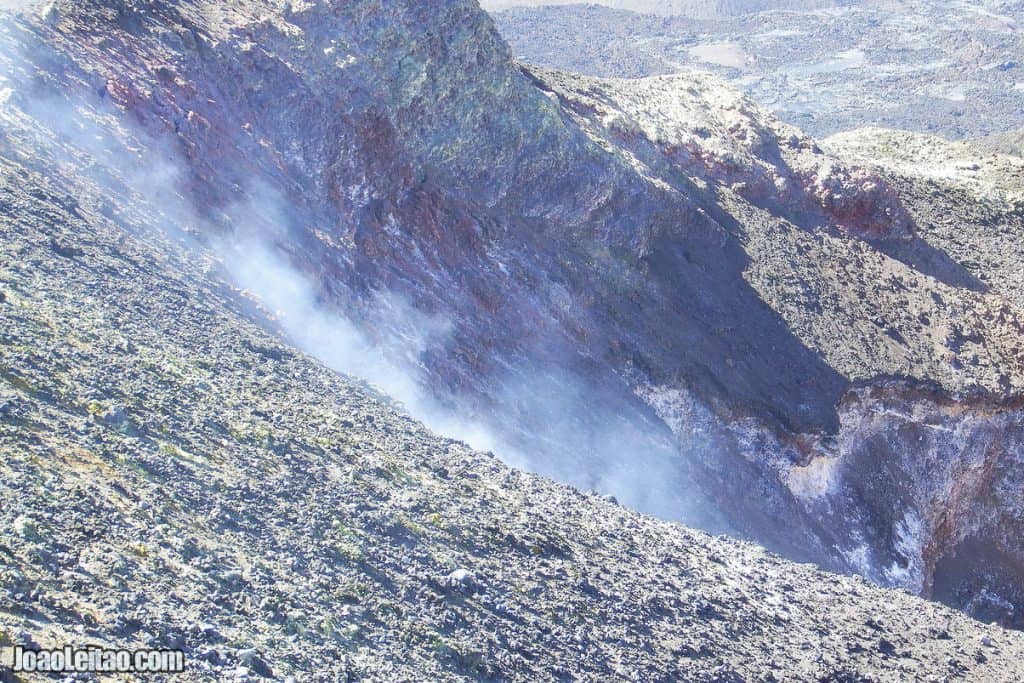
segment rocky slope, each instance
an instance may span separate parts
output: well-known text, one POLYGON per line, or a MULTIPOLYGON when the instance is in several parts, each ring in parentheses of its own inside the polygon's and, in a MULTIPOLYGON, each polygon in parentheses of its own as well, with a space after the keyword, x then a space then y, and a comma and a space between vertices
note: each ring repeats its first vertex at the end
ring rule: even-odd
POLYGON ((901 195, 923 238, 938 249, 949 254, 983 285, 1019 305, 1024 304, 1024 292, 1019 274, 1023 256, 1019 242, 1024 214, 1024 157, 1015 154, 1012 135, 955 143, 938 137, 882 129, 864 129, 829 137, 823 146, 851 163, 872 168, 901 189, 901 195))
POLYGON ((822 136, 866 126, 882 126, 961 138, 997 133, 1024 126, 1024 76, 1020 2, 943 0, 936 2, 853 2, 841 7, 810 11, 798 4, 786 3, 785 11, 767 11, 737 16, 705 16, 684 6, 666 16, 642 14, 653 9, 620 2, 621 9, 594 5, 516 8, 495 13, 496 22, 518 58, 527 63, 603 77, 641 77, 697 69, 714 72, 787 121, 815 135, 822 136))
POLYGON ((999 154, 1006 154, 1020 157, 1024 157, 1024 129, 1007 133, 996 134, 972 141, 975 144, 985 150, 999 154))
MULTIPOLYGON (((750 537, 789 556, 942 599, 988 620, 1021 626, 1020 448, 1024 378, 1021 310, 1012 285, 994 286, 988 263, 967 263, 974 248, 932 238, 968 215, 991 227, 975 194, 940 191, 948 209, 933 229, 928 191, 841 160, 708 76, 673 76, 633 82, 577 77, 515 65, 487 15, 471 2, 163 2, 52 2, 3 24, 3 139, 8 159, 67 179, 67 209, 186 234, 218 253, 230 274, 272 301, 287 334, 336 367, 355 331, 448 417, 484 426, 500 455, 563 481, 616 494, 630 507, 750 537), (269 251, 287 264, 288 278, 277 278, 255 256, 269 251)), ((1019 223, 1000 228, 1009 243, 1019 223)))
POLYGON ((1024 637, 908 595, 787 562, 756 547, 638 515, 606 499, 510 469, 495 458, 429 432, 364 384, 340 376, 282 342, 270 314, 233 287, 217 256, 152 224, 153 197, 125 199, 84 177, 68 176, 9 144, 0 145, 0 396, 0 516, 0 647, 16 644, 184 648, 188 671, 167 680, 439 681, 480 680, 674 681, 967 680, 1010 681, 1024 677, 1024 637))
MULTIPOLYGON (((1020 276, 1024 253, 1019 240, 1024 227, 1024 158, 987 152, 984 145, 951 142, 932 137, 892 131, 866 130, 836 136, 825 141, 827 148, 853 162, 872 166, 898 188, 924 240, 958 261, 983 288, 1018 306, 1024 302, 1020 276)), ((1017 552, 1018 541, 1006 534, 1015 515, 1014 475, 1006 467, 1016 468, 1013 458, 974 459, 973 473, 963 473, 962 484, 949 487, 955 501, 963 487, 990 490, 986 504, 972 507, 953 502, 963 523, 951 537, 942 535, 942 542, 953 546, 937 561, 931 594, 947 601, 957 595, 985 615, 1002 614, 1004 619, 1013 611, 999 596, 1020 595, 1017 580, 1009 578, 1018 564, 1009 558, 1017 552), (964 594, 965 574, 981 572, 989 589, 969 599, 964 594), (982 537, 1001 539, 993 543, 979 542, 982 537)), ((1008 439, 991 432, 991 444, 968 446, 982 452, 1016 450, 1016 435, 1008 439)))
MULTIPOLYGON (((791 329, 853 383, 837 405, 840 427, 825 440, 759 443, 765 436, 740 419, 726 424, 727 435, 673 386, 640 389, 686 445, 696 431, 717 444, 731 440, 744 457, 773 469, 797 502, 787 519, 811 514, 849 565, 876 579, 947 599, 985 617, 1019 625, 1017 576, 1020 547, 1010 530, 1020 507, 1017 451, 1021 414, 1015 388, 1001 401, 950 399, 968 390, 964 369, 999 395, 1019 362, 1019 279, 1012 270, 1020 264, 1020 158, 980 159, 926 146, 906 163, 922 176, 941 166, 951 179, 940 191, 850 170, 835 163, 795 129, 757 119, 749 102, 699 77, 677 76, 637 81, 598 81, 547 73, 543 76, 585 129, 669 182, 681 169, 691 178, 711 180, 735 215, 747 219, 743 235, 752 263, 744 277, 785 319, 791 329), (844 218, 855 216, 861 236, 887 238, 864 252, 848 239, 830 239, 757 221, 757 209, 812 226, 826 221, 843 229, 844 218), (1003 348, 990 360, 972 351, 962 362, 956 355, 981 334, 1003 348), (775 163, 763 166, 748 157, 752 152, 775 163), (739 207, 733 192, 758 208, 739 207), (998 261, 976 263, 984 254, 998 255, 998 261), (948 202, 940 211, 935 208, 936 193, 948 202), (991 546, 982 553, 966 549, 978 544, 991 546), (961 299, 971 290, 991 292, 961 299), (978 331, 964 335, 964 323, 978 331), (886 226, 887 234, 866 226, 886 226), (975 229, 963 230, 973 217, 975 229)), ((862 166, 869 160, 841 137, 829 141, 830 146, 862 166)), ((869 130, 856 138, 886 147, 885 133, 869 130)), ((712 466, 719 472, 736 473, 736 465, 721 461, 712 466)))

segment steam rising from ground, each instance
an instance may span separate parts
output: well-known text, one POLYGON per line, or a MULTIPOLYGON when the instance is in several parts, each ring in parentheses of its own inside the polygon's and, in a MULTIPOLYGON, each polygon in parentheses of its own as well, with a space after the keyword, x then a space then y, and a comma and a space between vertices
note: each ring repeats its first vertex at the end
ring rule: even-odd
MULTIPOLYGON (((294 344, 338 372, 363 379, 403 405, 407 412, 437 432, 463 441, 479 450, 499 450, 496 439, 483 426, 463 421, 441 407, 416 380, 414 367, 402 367, 387 354, 383 343, 374 343, 350 321, 338 313, 330 311, 317 303, 317 286, 294 267, 270 243, 254 235, 221 242, 217 250, 238 286, 251 292, 266 306, 294 344)), ((404 337, 397 351, 416 359, 432 341, 430 333, 441 333, 444 324, 418 314, 405 303, 383 293, 376 297, 375 310, 389 318, 390 327, 418 330, 425 334, 404 337)), ((387 346, 393 349, 397 341, 391 340, 387 346)))
POLYGON ((498 378, 494 390, 500 406, 523 406, 528 416, 506 417, 504 423, 466 420, 459 409, 444 408, 418 379, 416 363, 429 348, 442 342, 448 326, 419 312, 391 295, 378 295, 374 308, 381 329, 418 331, 422 334, 394 334, 380 341, 371 341, 357 326, 343 316, 318 304, 318 288, 267 242, 251 237, 225 243, 218 250, 237 283, 257 296, 276 317, 293 344, 339 372, 364 379, 404 405, 407 412, 438 433, 464 441, 478 450, 491 450, 508 463, 581 487, 616 495, 624 504, 664 518, 679 519, 719 530, 723 527, 706 506, 696 504, 692 486, 681 475, 680 458, 668 437, 611 414, 588 414, 598 409, 590 401, 585 387, 567 373, 553 374, 532 368, 520 368, 514 377, 498 378), (407 358, 409 362, 395 361, 395 357, 407 358))
POLYGON ((0 20, 0 144, 0 153, 32 149, 31 164, 77 189, 76 196, 112 199, 117 220, 128 229, 156 229, 221 262, 236 286, 257 296, 293 344, 338 372, 362 378, 402 404, 407 412, 435 431, 499 455, 510 464, 579 486, 616 495, 622 502, 643 511, 704 526, 716 526, 707 508, 693 501, 693 487, 680 476, 680 457, 667 431, 631 421, 591 400, 592 389, 570 374, 520 364, 503 377, 494 377, 493 394, 501 410, 488 414, 475 411, 470 397, 455 397, 456 406, 440 403, 420 374, 427 350, 442 348, 452 327, 449 321, 426 315, 390 292, 378 292, 366 303, 377 331, 373 339, 344 312, 324 305, 319 284, 295 267, 280 245, 287 239, 288 203, 254 177, 245 198, 224 212, 228 231, 204 221, 181 190, 186 168, 170 143, 136 129, 108 102, 88 93, 73 95, 50 88, 44 94, 31 77, 31 59, 0 20))

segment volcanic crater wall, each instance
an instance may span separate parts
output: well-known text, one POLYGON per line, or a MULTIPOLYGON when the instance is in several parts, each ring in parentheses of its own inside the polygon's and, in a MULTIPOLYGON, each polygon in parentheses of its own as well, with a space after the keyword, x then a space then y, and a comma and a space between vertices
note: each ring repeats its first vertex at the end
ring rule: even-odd
POLYGON ((839 161, 707 76, 607 82, 520 68, 474 2, 177 2, 54 2, 10 25, 7 31, 29 45, 33 87, 101 98, 157 139, 167 140, 187 172, 180 191, 195 211, 202 239, 252 238, 268 243, 315 286, 318 306, 353 321, 450 410, 487 423, 527 466, 576 483, 614 490, 632 505, 701 525, 720 524, 794 556, 922 592, 1019 626, 1020 516, 1018 450, 1022 367, 1020 311, 976 281, 921 232, 899 193, 883 177, 839 161), (421 317, 444 320, 445 334, 409 350, 421 317), (380 306, 383 294, 403 302, 423 316, 394 316, 380 306), (240 217, 232 208, 243 200, 257 208, 240 217))

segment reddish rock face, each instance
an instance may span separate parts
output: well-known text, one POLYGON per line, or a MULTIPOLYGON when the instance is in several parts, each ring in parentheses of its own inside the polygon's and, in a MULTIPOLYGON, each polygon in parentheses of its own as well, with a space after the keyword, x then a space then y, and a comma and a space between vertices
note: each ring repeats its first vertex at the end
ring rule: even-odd
POLYGON ((680 75, 630 81, 602 80, 536 69, 532 73, 540 87, 556 96, 590 136, 626 150, 669 185, 678 173, 717 186, 727 187, 751 203, 809 229, 832 226, 865 239, 910 239, 914 237, 911 219, 894 190, 876 173, 850 168, 823 153, 813 141, 794 128, 764 115, 751 102, 721 83, 705 75, 680 75))
POLYGON ((276 3, 142 2, 58 2, 53 13, 13 24, 9 36, 25 43, 40 87, 69 93, 91 108, 112 107, 149 135, 147 154, 167 149, 186 170, 177 186, 208 239, 254 235, 275 245, 317 285, 318 304, 353 320, 451 410, 486 423, 536 469, 577 483, 616 489, 626 503, 695 523, 720 524, 798 557, 927 592, 943 566, 971 600, 985 587, 948 563, 947 543, 996 542, 1001 571, 1024 556, 994 520, 1013 519, 1016 502, 992 496, 1011 485, 1015 450, 991 452, 991 478, 963 485, 972 453, 961 439, 1015 440, 1023 423, 1013 404, 1024 386, 1021 315, 920 239, 900 197, 878 174, 844 166, 717 83, 690 76, 620 83, 519 69, 475 2, 303 2, 282 9, 276 3), (445 333, 411 349, 405 340, 422 337, 417 316, 395 316, 379 304, 382 293, 445 325, 445 333), (962 436, 914 442, 911 432, 931 419, 962 436), (922 473, 915 465, 923 455, 949 469, 941 478, 922 473), (893 392, 892 405, 857 398, 872 387, 893 392), (987 521, 966 522, 965 510, 992 512, 987 521))

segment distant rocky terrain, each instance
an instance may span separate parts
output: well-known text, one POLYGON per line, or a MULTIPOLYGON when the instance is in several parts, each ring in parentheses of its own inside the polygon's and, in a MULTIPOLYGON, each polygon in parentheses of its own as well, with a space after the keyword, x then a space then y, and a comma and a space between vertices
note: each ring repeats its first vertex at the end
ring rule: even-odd
POLYGON ((1024 437, 1024 326, 1019 158, 971 144, 879 130, 816 141, 712 75, 690 72, 635 80, 589 77, 519 63, 476 2, 60 1, 34 5, 0 23, 0 157, 3 161, 3 304, 18 314, 3 318, 5 484, 29 491, 8 514, 6 638, 85 636, 119 642, 182 642, 207 665, 259 675, 313 671, 340 649, 322 679, 553 678, 566 680, 1019 679, 1019 637, 999 629, 1024 627, 1021 442, 1024 437), (943 601, 988 625, 853 578, 830 577, 792 560, 943 601), (630 509, 747 539, 790 558, 645 517, 630 509), (452 436, 490 447, 498 457, 479 454, 452 436), (336 372, 368 378, 373 390, 336 372))
POLYGON ((488 10, 501 10, 517 7, 527 7, 588 4, 596 4, 616 9, 627 10, 632 12, 665 16, 684 16, 692 18, 712 18, 729 17, 758 12, 783 10, 792 11, 831 8, 854 4, 853 0, 671 0, 602 0, 590 3, 581 3, 576 0, 481 0, 481 6, 488 10))
POLYGON ((1024 130, 1018 130, 1000 134, 996 134, 973 141, 980 148, 1000 154, 1006 154, 1020 157, 1024 157, 1024 130))
POLYGON ((944 0, 936 2, 855 2, 827 7, 764 3, 737 3, 740 10, 706 13, 682 4, 611 3, 544 7, 517 7, 494 13, 499 28, 517 58, 527 63, 597 76, 638 77, 698 69, 714 72, 782 118, 813 135, 822 136, 866 126, 880 126, 941 135, 950 138, 976 137, 1024 127, 1024 37, 1021 3, 998 0, 967 2, 944 0))

